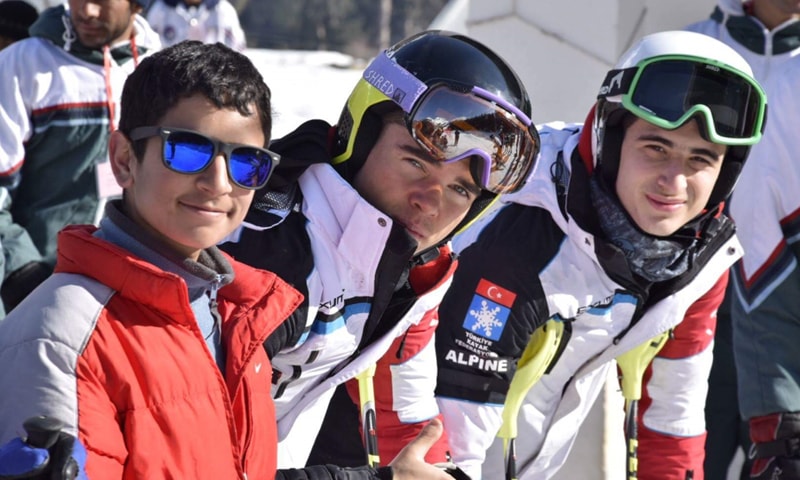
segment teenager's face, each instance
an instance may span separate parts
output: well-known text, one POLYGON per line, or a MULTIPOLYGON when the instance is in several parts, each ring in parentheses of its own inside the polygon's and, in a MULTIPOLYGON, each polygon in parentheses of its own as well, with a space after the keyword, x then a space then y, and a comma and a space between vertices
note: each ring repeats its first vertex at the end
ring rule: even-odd
POLYGON ((141 8, 132 0, 68 0, 71 20, 80 41, 86 47, 98 49, 106 45, 111 45, 129 39, 133 30, 133 17, 141 8))
POLYGON ((767 28, 771 30, 791 19, 795 19, 800 18, 800 1, 796 0, 755 0, 753 3, 753 13, 767 28))
POLYGON ((706 141, 702 138, 696 121, 690 121, 676 130, 665 130, 638 118, 626 130, 622 144, 619 170, 616 183, 616 191, 621 203, 640 229, 654 236, 669 236, 703 211, 708 201, 719 174, 726 147, 706 141))
POLYGON ((396 123, 388 123, 383 129, 364 165, 355 177, 354 186, 364 198, 377 208, 405 227, 418 243, 417 253, 441 242, 463 219, 480 190, 471 177, 468 160, 444 164, 435 162, 422 150, 404 126, 396 123))
MULTIPOLYGON (((112 137, 110 145, 114 172, 118 182, 125 190, 125 205, 127 214, 138 224, 160 238, 177 253, 188 258, 197 259, 200 251, 217 244, 241 223, 251 202, 254 191, 239 187, 230 180, 225 157, 219 154, 205 170, 196 174, 181 174, 168 169, 162 159, 163 140, 159 135, 141 141, 147 142, 143 159, 137 162, 126 137, 117 131, 112 137)), ((225 142, 264 147, 265 139, 258 115, 244 117, 237 110, 226 109, 220 110, 201 94, 180 100, 160 121, 158 126, 193 130, 225 142)))
POLYGON ((800 14, 800 1, 796 0, 758 0, 754 3, 765 3, 770 6, 776 10, 786 14, 795 15, 800 14))

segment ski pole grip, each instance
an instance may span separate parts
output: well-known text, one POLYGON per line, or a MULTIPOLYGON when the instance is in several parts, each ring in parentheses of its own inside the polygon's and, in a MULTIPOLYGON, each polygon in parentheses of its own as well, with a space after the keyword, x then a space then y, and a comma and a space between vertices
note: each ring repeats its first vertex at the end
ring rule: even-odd
POLYGON ((54 417, 39 416, 27 418, 23 425, 27 435, 26 442, 30 446, 38 448, 49 449, 55 444, 59 437, 60 432, 64 427, 64 423, 54 417))

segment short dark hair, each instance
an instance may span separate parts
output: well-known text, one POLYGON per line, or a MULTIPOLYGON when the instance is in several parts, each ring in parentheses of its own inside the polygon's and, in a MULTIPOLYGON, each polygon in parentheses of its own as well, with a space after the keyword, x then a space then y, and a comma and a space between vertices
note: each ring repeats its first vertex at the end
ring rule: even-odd
POLYGON ((0 37, 7 37, 15 41, 29 37, 28 29, 37 19, 39 14, 36 8, 23 0, 5 0, 0 2, 0 37))
MULTIPOLYGON (((216 107, 235 109, 244 116, 258 114, 267 145, 271 137, 272 118, 271 105, 271 92, 259 72, 248 57, 220 43, 208 44, 197 41, 184 41, 159 51, 144 59, 127 79, 122 92, 119 130, 127 136, 136 127, 157 125, 164 115, 182 99, 198 94, 205 95, 216 107), (257 112, 250 111, 254 103, 257 112)), ((144 142, 134 142, 133 151, 139 159, 143 156, 144 142)))

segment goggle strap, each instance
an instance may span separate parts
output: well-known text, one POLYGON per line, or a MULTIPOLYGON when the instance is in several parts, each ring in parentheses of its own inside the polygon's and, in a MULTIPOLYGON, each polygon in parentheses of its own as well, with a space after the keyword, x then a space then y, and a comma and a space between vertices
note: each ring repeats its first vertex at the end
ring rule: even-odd
POLYGON ((531 126, 532 122, 528 115, 523 112, 518 108, 504 99, 482 88, 476 86, 471 90, 478 96, 490 101, 498 105, 509 112, 514 114, 521 122, 527 126, 531 126))
POLYGON ((364 80, 388 97, 402 108, 404 112, 409 113, 417 101, 427 89, 427 85, 390 58, 385 51, 375 58, 365 70, 363 76, 364 80))
POLYGON ((624 94, 628 92, 638 70, 638 67, 630 67, 632 68, 610 70, 602 84, 598 94, 598 99, 608 97, 624 94))

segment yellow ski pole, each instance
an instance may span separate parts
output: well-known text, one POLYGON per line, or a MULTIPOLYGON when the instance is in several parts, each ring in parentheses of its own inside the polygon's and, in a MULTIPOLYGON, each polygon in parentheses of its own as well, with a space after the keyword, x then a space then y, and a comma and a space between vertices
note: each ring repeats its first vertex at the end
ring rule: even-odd
POLYGON ((625 400, 625 428, 627 440, 626 463, 626 476, 627 480, 636 479, 638 475, 638 403, 642 394, 642 383, 645 370, 669 338, 671 331, 667 331, 618 356, 616 360, 621 373, 621 385, 623 396, 625 400))
POLYGON ((564 331, 564 322, 559 318, 552 318, 534 332, 526 348, 518 362, 517 368, 508 390, 502 416, 503 422, 498 434, 503 440, 503 445, 506 469, 506 480, 517 480, 515 442, 517 434, 517 422, 519 410, 528 391, 541 377, 547 369, 558 350, 564 331))
POLYGON ((378 449, 375 398, 373 380, 376 370, 376 364, 373 365, 355 376, 358 382, 361 420, 368 465, 375 468, 380 467, 380 461, 378 449))

